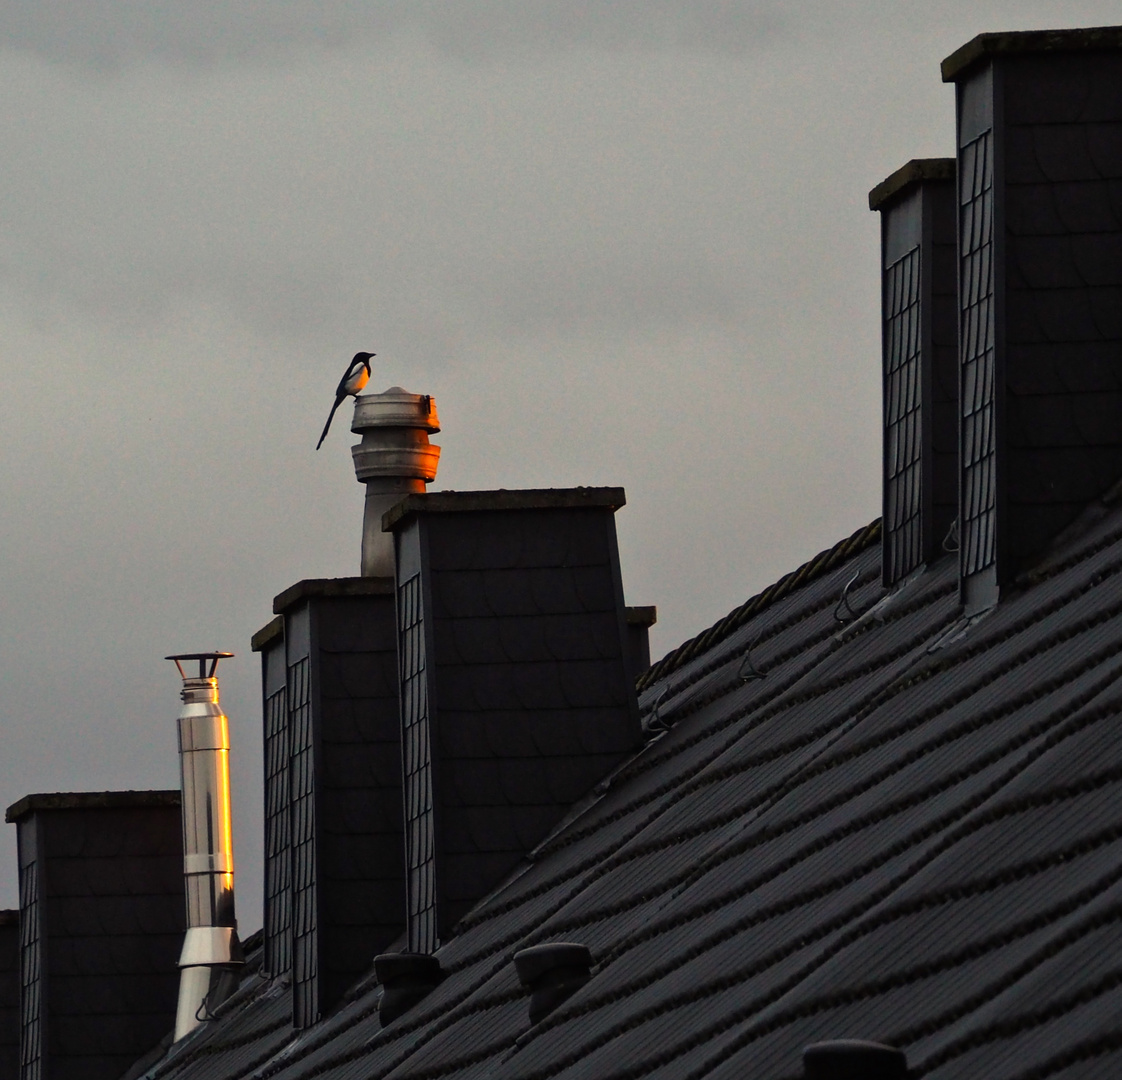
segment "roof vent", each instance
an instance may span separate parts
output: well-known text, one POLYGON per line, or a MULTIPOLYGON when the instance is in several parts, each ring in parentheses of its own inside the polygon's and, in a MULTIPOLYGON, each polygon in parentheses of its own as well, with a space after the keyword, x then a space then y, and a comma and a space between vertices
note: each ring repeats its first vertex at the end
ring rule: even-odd
POLYGON ((803 1055, 805 1080, 906 1080, 908 1073, 906 1056, 903 1051, 887 1045, 865 1040, 834 1040, 814 1044, 806 1048, 803 1055))
POLYGON ((375 957, 374 965, 377 978, 384 990, 379 1006, 380 1023, 385 1026, 406 1012, 419 1002, 439 984, 443 977, 439 960, 431 955, 405 952, 384 954, 375 957))
POLYGON ((399 387, 393 387, 383 393, 364 395, 356 398, 351 430, 362 437, 361 443, 351 447, 357 481, 365 484, 366 494, 361 559, 361 576, 366 577, 394 577, 393 535, 382 533, 382 515, 408 494, 425 491, 425 485, 435 480, 441 447, 429 443, 429 435, 440 430, 435 403, 431 395, 412 394, 399 387))
POLYGON ((536 1024, 590 980, 592 958, 589 948, 579 943, 556 942, 534 946, 518 951, 514 956, 514 964, 521 984, 531 991, 529 1015, 531 1024, 536 1024))

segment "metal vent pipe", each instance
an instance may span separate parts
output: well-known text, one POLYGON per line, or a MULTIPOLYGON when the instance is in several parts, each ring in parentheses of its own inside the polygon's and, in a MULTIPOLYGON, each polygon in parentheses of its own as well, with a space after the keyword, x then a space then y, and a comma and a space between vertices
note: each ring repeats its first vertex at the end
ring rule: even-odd
POLYGON ((357 480, 365 484, 366 492, 361 559, 361 577, 394 577, 394 551, 392 534, 382 532, 382 515, 410 493, 421 492, 435 479, 441 447, 430 443, 428 436, 440 430, 435 402, 431 395, 412 394, 399 387, 393 387, 382 393, 356 397, 351 431, 362 436, 362 442, 351 448, 357 480))
POLYGON ((219 660, 234 655, 221 652, 170 655, 183 679, 181 694, 183 704, 177 721, 182 785, 182 811, 187 930, 179 962, 181 977, 174 1037, 177 1041, 190 1033, 235 986, 234 968, 243 963, 242 948, 237 936, 234 900, 228 721, 218 704, 218 681, 214 674, 219 660), (184 671, 181 661, 198 661, 198 676, 191 676, 184 671))

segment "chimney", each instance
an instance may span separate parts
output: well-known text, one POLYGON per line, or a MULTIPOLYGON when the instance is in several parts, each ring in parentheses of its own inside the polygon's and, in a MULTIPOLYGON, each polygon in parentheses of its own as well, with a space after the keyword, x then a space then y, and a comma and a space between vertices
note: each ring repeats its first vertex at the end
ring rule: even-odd
POLYGON ((393 538, 381 531, 382 515, 395 503, 408 494, 422 491, 435 479, 441 447, 429 443, 429 435, 440 430, 435 404, 431 396, 408 393, 399 386, 381 393, 360 396, 356 400, 351 430, 362 437, 362 442, 352 448, 356 477, 366 488, 361 567, 362 577, 393 577, 393 538))
POLYGON ((621 488, 581 488, 564 490, 448 492, 409 496, 385 515, 384 527, 394 532, 404 774, 408 950, 431 954, 465 912, 503 880, 593 785, 642 744, 622 596, 613 512, 625 502, 621 488))
POLYGON ((923 159, 908 162, 870 192, 869 206, 881 214, 883 423, 883 584, 890 589, 919 567, 940 557, 957 512, 958 465, 957 460, 958 366, 957 349, 955 167, 954 159, 923 159))
POLYGON ((995 603, 999 590, 1043 555, 1060 532, 1122 476, 1122 392, 1117 368, 1122 328, 1122 222, 1115 197, 1122 161, 1122 27, 980 35, 942 62, 943 79, 956 85, 958 162, 961 409, 960 558, 963 602, 971 613, 995 603))
POLYGON ((20 1026, 19 1003, 19 963, 20 947, 18 910, 0 910, 0 1077, 15 1078, 19 1076, 19 1040, 20 1026))
POLYGON ((348 988, 404 929, 404 880, 394 598, 392 579, 363 577, 301 581, 278 596, 273 605, 278 617, 255 636, 253 643, 262 656, 265 769, 265 846, 264 965, 271 974, 291 977, 293 1026, 304 1029, 333 1009, 348 988))
POLYGON ((236 930, 229 768, 229 724, 218 703, 217 663, 232 653, 212 652, 173 655, 165 658, 174 661, 183 681, 178 728, 182 789, 183 867, 186 890, 187 927, 178 964, 182 972, 173 1040, 185 1038, 236 986, 232 971, 244 962, 236 930), (181 662, 198 663, 198 675, 185 673, 181 662))
MULTIPOLYGON (((180 793, 176 791, 31 794, 9 807, 5 819, 17 825, 20 901, 19 931, 21 1075, 49 1080, 81 1076, 90 1080, 114 1080, 163 1038, 175 1020, 178 977, 175 966, 184 934, 183 863, 180 793)), ((0 940, 10 932, 10 924, 0 928, 0 940)))

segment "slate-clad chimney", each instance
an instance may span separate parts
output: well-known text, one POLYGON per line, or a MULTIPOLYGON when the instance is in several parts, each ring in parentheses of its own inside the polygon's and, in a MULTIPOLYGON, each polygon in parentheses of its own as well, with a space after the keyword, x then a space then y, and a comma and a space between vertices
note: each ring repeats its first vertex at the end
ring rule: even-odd
POLYGON ((170 1031, 175 1020, 179 973, 177 966, 185 928, 180 794, 177 790, 27 795, 8 809, 6 820, 17 825, 20 894, 21 1076, 38 1080, 66 1080, 71 1077, 114 1080, 170 1031))
POLYGON ((994 603, 998 589, 1035 561, 1081 510, 1122 476, 1122 206, 1117 195, 1122 173, 1122 28, 979 35, 943 62, 943 79, 956 83, 960 277, 961 445, 960 530, 962 590, 968 612, 994 603))
POLYGON ((883 582, 889 588, 922 565, 939 557, 957 512, 957 350, 955 168, 954 159, 922 159, 908 162, 870 192, 869 207, 881 213, 883 422, 883 582))
POLYGON ((19 1075, 19 910, 0 910, 0 1079, 15 1080, 19 1075))
POLYGON ((273 605, 278 617, 254 637, 254 648, 262 653, 265 761, 265 844, 264 965, 274 975, 291 974, 294 1026, 306 1027, 327 1013, 351 985, 404 929, 404 869, 402 848, 401 775, 393 580, 363 577, 302 581, 278 596, 273 605))
POLYGON ((596 782, 642 743, 630 662, 613 514, 625 502, 622 488, 449 493, 409 496, 386 514, 384 524, 395 537, 403 744, 409 951, 430 954, 469 908, 496 886, 596 782))

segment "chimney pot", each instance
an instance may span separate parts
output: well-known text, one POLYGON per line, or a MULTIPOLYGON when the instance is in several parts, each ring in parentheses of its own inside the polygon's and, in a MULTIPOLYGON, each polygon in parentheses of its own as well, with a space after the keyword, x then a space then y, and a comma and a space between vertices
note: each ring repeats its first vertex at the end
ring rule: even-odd
POLYGON ((382 514, 411 492, 423 492, 436 476, 441 447, 429 443, 429 435, 441 430, 433 396, 412 394, 399 387, 393 387, 380 394, 363 395, 356 398, 351 430, 362 437, 361 443, 351 448, 357 480, 366 486, 361 565, 362 577, 392 577, 394 572, 393 539, 381 531, 382 514))

